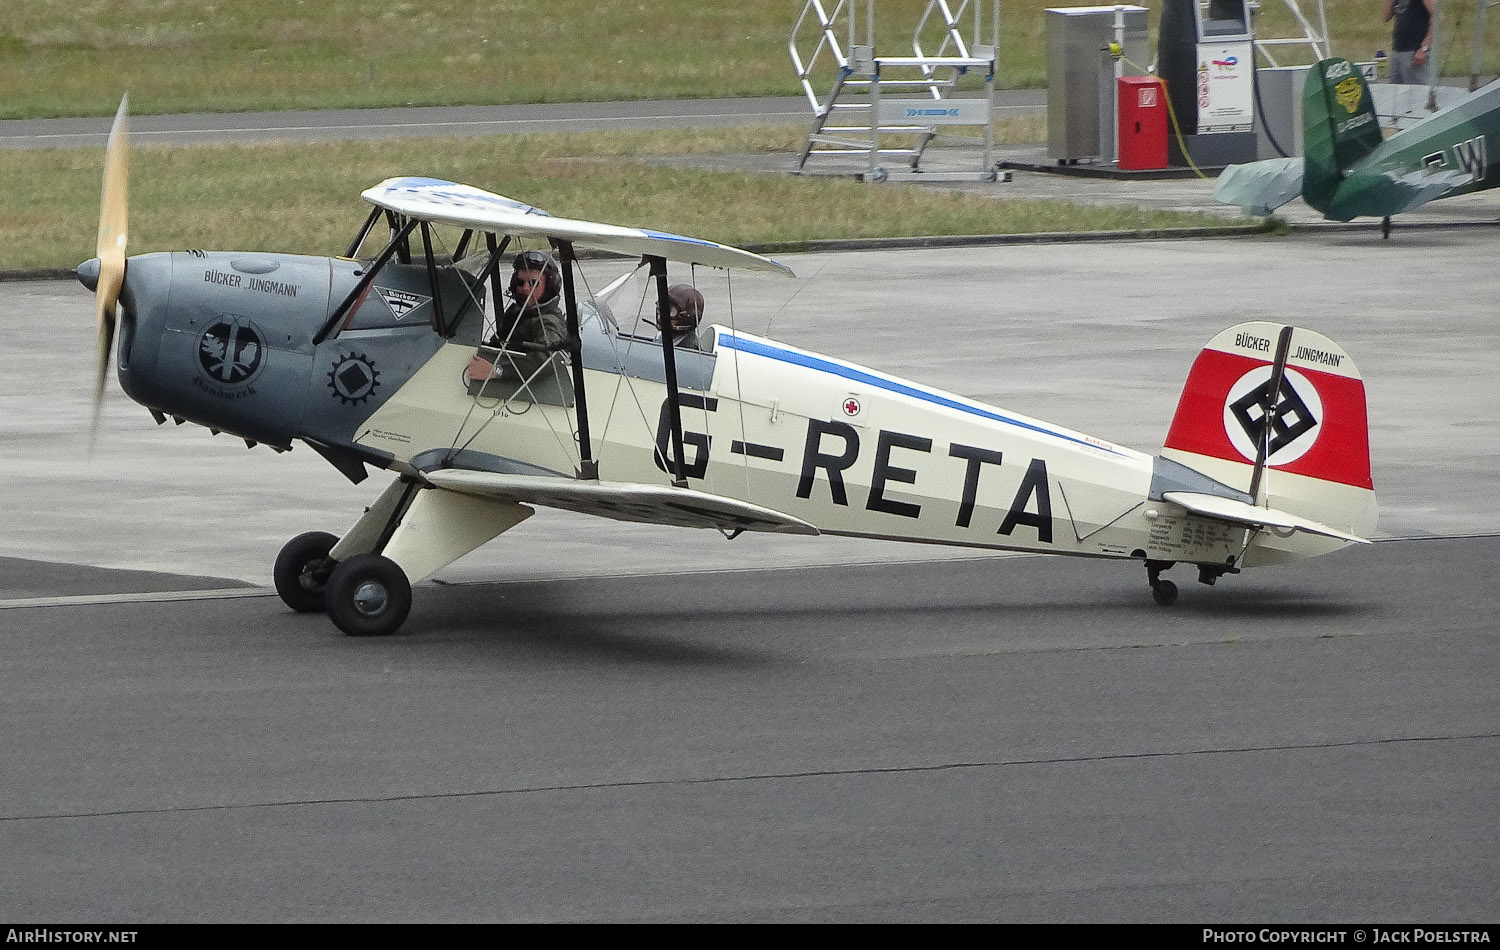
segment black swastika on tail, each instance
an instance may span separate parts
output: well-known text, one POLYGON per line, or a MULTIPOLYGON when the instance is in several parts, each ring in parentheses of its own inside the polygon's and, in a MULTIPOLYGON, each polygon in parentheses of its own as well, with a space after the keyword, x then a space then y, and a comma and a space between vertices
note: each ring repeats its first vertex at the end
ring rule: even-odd
MULTIPOLYGON (((1271 456, 1317 425, 1318 421, 1288 380, 1283 379, 1281 398, 1277 406, 1266 456, 1271 456)), ((1254 445, 1259 446, 1263 437, 1268 407, 1271 403, 1270 394, 1271 383, 1269 379, 1265 384, 1250 391, 1230 405, 1230 410, 1254 445)))

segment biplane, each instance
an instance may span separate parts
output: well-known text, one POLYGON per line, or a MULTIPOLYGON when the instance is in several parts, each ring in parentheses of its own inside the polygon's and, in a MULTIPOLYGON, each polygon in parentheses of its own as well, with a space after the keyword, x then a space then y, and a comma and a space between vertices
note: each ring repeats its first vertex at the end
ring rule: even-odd
POLYGON ((1489 161, 1488 140, 1500 134, 1500 81, 1493 82, 1464 99, 1385 139, 1362 71, 1347 59, 1331 58, 1313 64, 1305 81, 1302 104, 1305 155, 1229 166, 1216 181, 1215 197, 1223 203, 1238 205, 1251 214, 1266 215, 1299 195, 1328 220, 1347 221, 1362 215, 1382 218, 1382 235, 1389 237, 1392 217, 1438 199, 1491 188, 1500 183, 1500 164, 1489 161))
POLYGON ((1312 330, 1264 322, 1245 323, 1215 335, 1192 366, 1162 452, 1155 455, 718 323, 701 329, 696 347, 678 347, 671 333, 636 333, 616 320, 607 299, 632 273, 654 291, 655 324, 669 325, 668 265, 792 275, 785 265, 745 250, 676 234, 569 219, 475 187, 431 178, 394 177, 362 192, 371 209, 341 257, 258 252, 155 252, 126 258, 124 103, 107 154, 98 256, 77 268, 80 281, 97 295, 100 346, 95 420, 111 350, 121 388, 160 422, 188 421, 282 451, 301 441, 356 483, 374 470, 392 477, 381 496, 340 535, 313 530, 289 540, 274 562, 275 589, 293 611, 323 611, 349 635, 385 635, 401 626, 412 605, 412 585, 547 507, 619 520, 718 530, 731 539, 746 531, 839 535, 1139 561, 1157 603, 1174 603, 1178 588, 1161 574, 1178 562, 1193 565, 1205 584, 1245 568, 1322 555, 1363 541, 1376 524, 1363 383, 1351 357, 1312 330), (554 352, 519 354, 489 336, 505 304, 504 263, 539 249, 557 262, 567 333, 554 352), (591 267, 619 265, 625 273, 594 295, 576 278, 583 250, 591 267), (476 379, 469 368, 478 354, 497 369, 476 379))

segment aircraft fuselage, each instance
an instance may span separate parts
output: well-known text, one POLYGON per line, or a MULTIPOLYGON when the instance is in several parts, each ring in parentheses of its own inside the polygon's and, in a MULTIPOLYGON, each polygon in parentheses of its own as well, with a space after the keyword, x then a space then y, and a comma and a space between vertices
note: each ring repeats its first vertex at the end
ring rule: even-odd
MULTIPOLYGON (((1242 552, 1245 532, 1225 524, 1192 517, 1150 499, 1166 485, 1206 488, 1210 480, 1128 448, 822 355, 717 326, 714 354, 678 352, 680 362, 712 361, 712 375, 704 389, 680 391, 686 477, 690 487, 787 513, 831 534, 1037 552, 1224 563, 1242 552)), ((362 425, 358 438, 363 446, 406 457, 415 470, 438 449, 462 446, 464 464, 516 464, 567 475, 578 465, 568 406, 468 396, 461 380, 473 348, 447 345, 362 425)), ((664 483, 671 479, 666 385, 655 380, 589 368, 585 375, 600 478, 609 481, 664 483)), ((625 343, 655 353, 647 341, 625 343)))
MULTIPOLYGON (((691 488, 785 513, 830 534, 1022 551, 1226 565, 1246 556, 1244 528, 1194 515, 1160 499, 1170 489, 1237 496, 1239 492, 1172 461, 831 357, 717 326, 712 352, 675 351, 684 455, 678 472, 660 344, 621 333, 586 305, 580 330, 592 453, 601 482, 667 485, 679 480, 691 488)), ((362 264, 338 258, 192 252, 132 257, 125 301, 131 315, 119 352, 120 381, 130 396, 159 412, 283 448, 302 439, 356 481, 370 465, 420 480, 438 468, 573 478, 582 470, 576 399, 569 373, 553 367, 527 382, 473 382, 465 371, 480 346, 484 319, 455 270, 444 269, 439 320, 428 276, 420 266, 391 264, 325 340, 316 333, 358 282, 362 264)), ((1324 552, 1326 540, 1264 537, 1249 554, 1262 563, 1324 552)))

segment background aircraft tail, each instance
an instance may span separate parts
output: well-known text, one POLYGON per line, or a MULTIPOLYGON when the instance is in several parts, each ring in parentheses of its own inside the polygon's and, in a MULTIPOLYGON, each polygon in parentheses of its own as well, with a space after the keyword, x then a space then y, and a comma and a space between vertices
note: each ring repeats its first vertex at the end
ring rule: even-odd
MULTIPOLYGON (((1336 549, 1351 539, 1365 539, 1375 530, 1376 504, 1371 474, 1365 388, 1356 365, 1340 347, 1319 333, 1265 321, 1236 326, 1217 334, 1199 354, 1189 374, 1161 454, 1250 495, 1253 506, 1292 517, 1260 534, 1242 562, 1246 566, 1291 560, 1336 549), (1270 398, 1279 375, 1276 400, 1270 398), (1306 521, 1296 530, 1284 526, 1306 521)), ((1249 522, 1243 509, 1232 520, 1249 522)), ((1261 522, 1273 526, 1277 519, 1268 517, 1261 522)))
POLYGON ((1359 68, 1347 59, 1331 58, 1319 61, 1311 67, 1304 86, 1302 107, 1303 111, 1304 151, 1302 194, 1305 201, 1320 212, 1327 210, 1347 169, 1374 151, 1384 141, 1369 89, 1359 68))

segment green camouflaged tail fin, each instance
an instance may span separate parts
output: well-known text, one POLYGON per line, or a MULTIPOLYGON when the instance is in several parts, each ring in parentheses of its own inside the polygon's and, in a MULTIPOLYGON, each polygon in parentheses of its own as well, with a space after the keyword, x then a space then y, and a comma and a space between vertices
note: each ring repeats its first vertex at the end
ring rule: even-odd
POLYGON ((1304 86, 1303 107, 1305 161, 1303 173, 1302 194, 1305 201, 1319 211, 1325 211, 1349 168, 1381 145, 1383 138, 1369 89, 1359 68, 1347 59, 1331 58, 1316 63, 1309 72, 1304 86))

